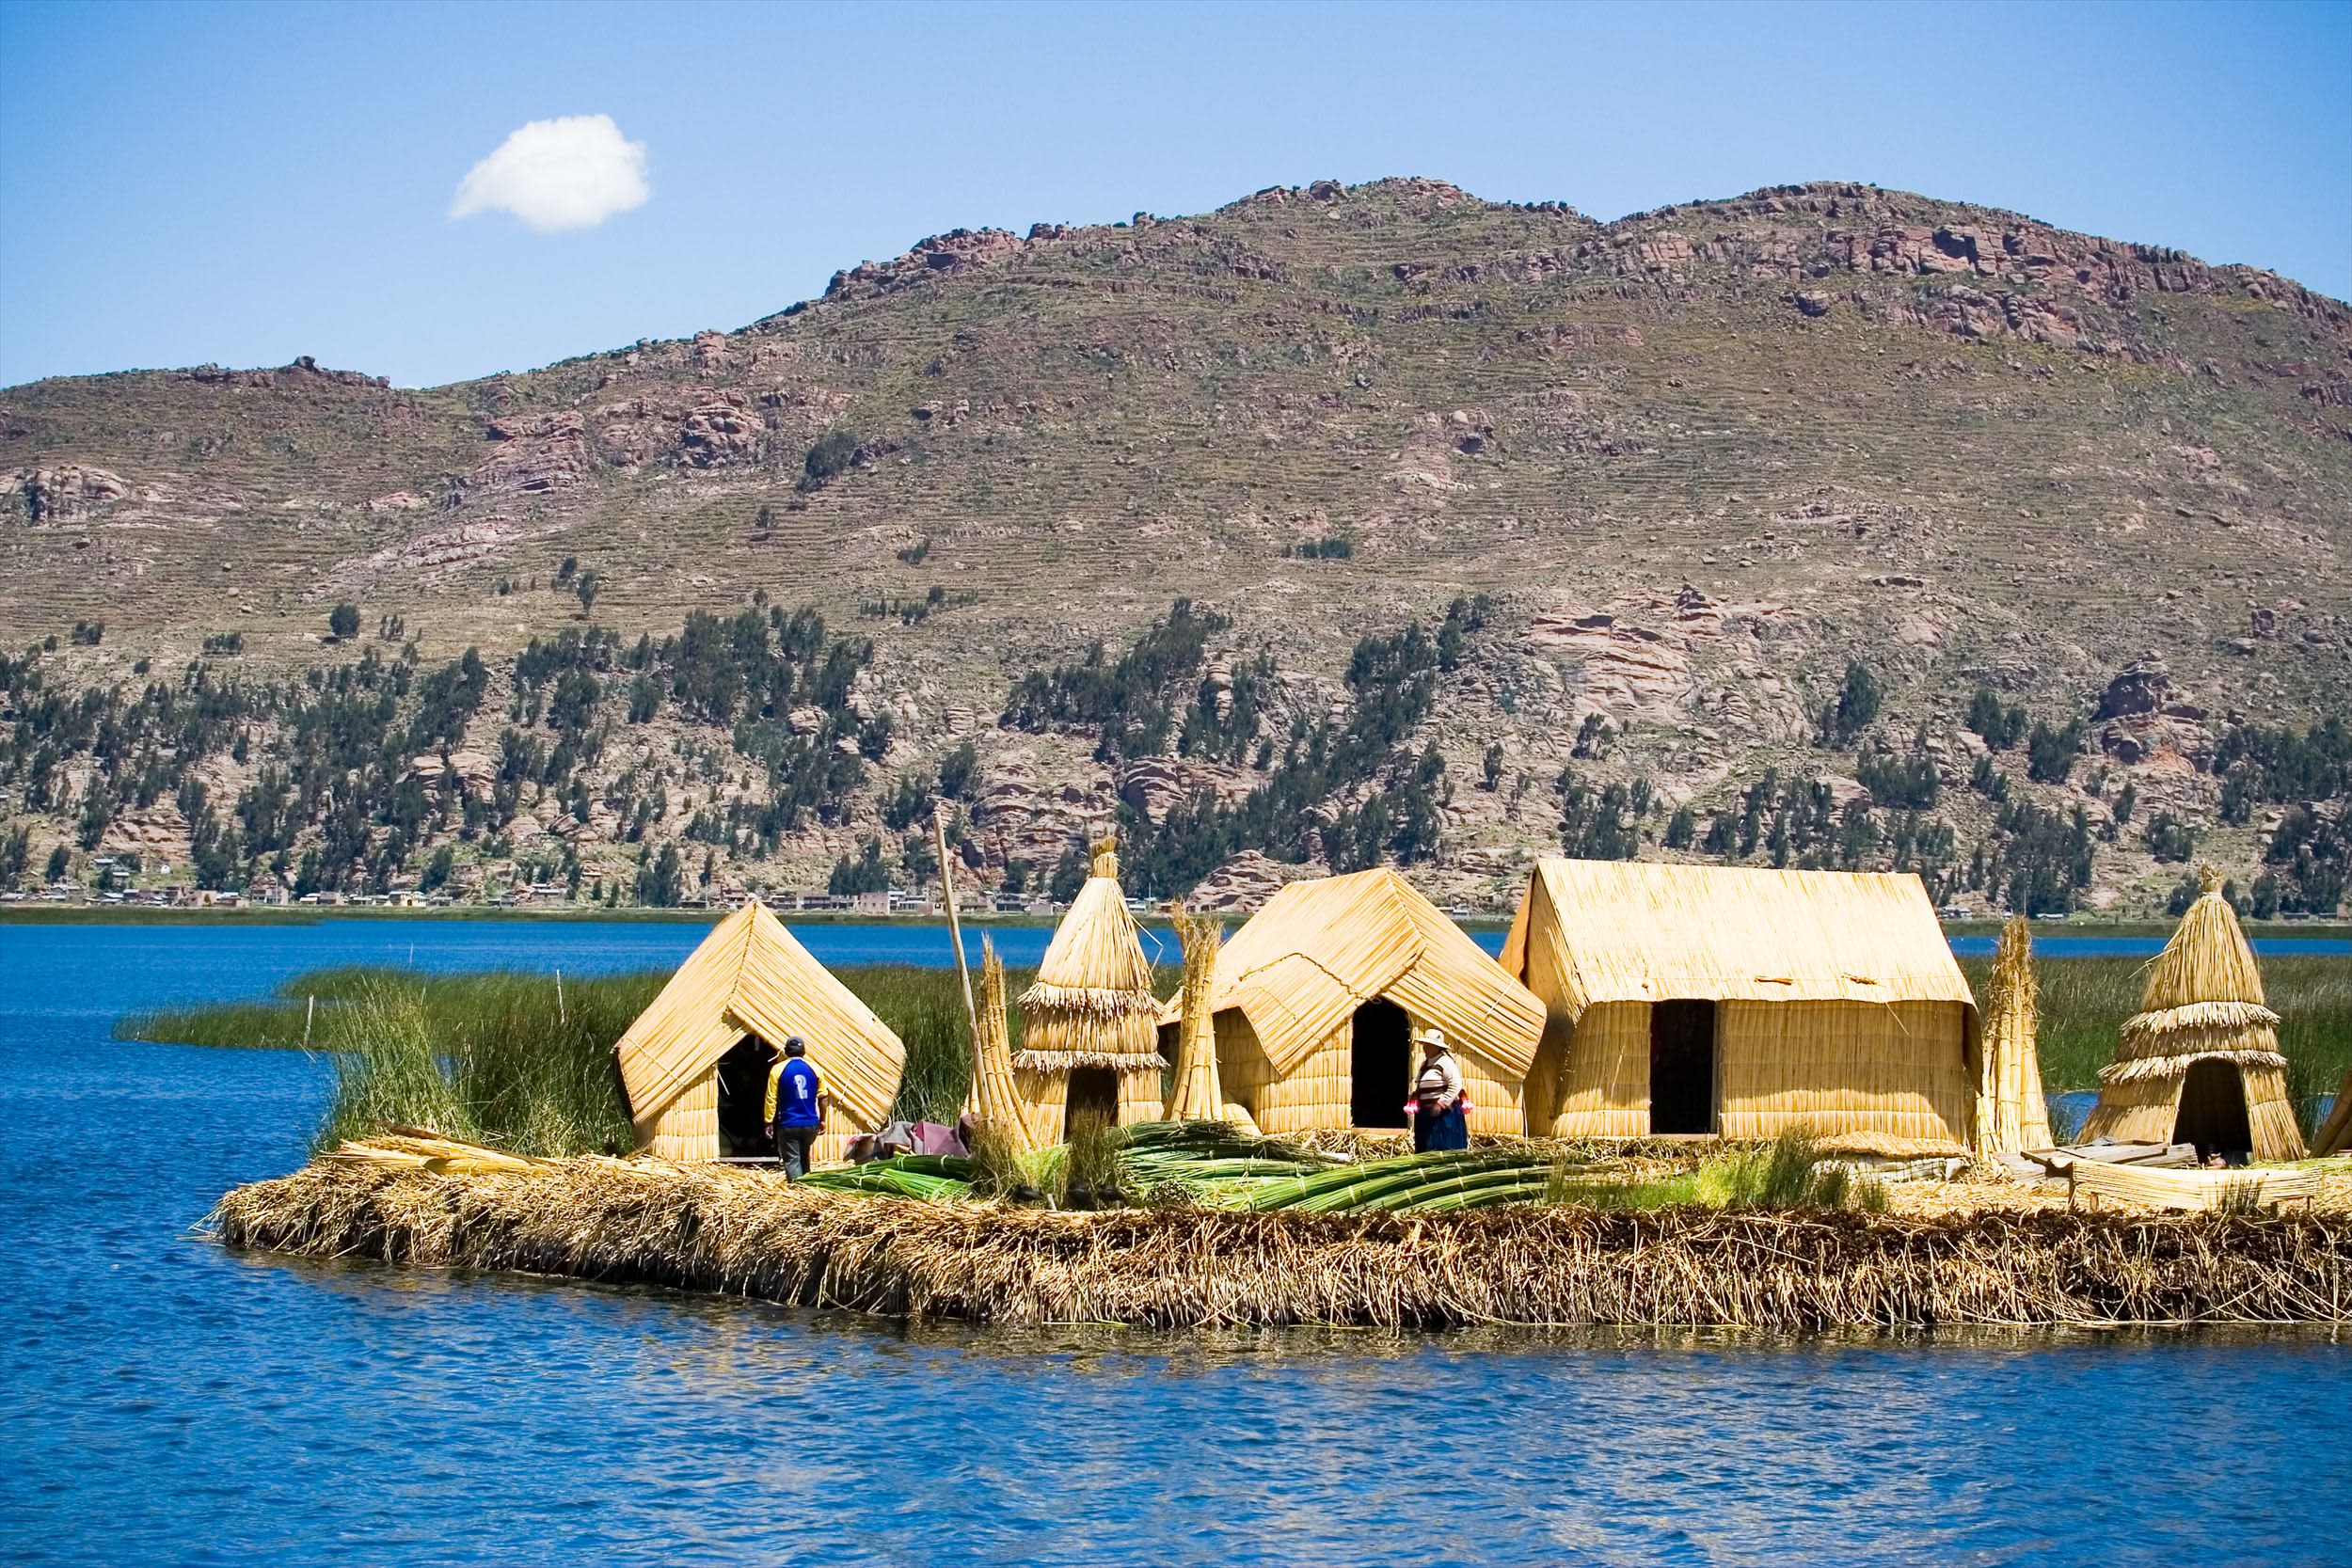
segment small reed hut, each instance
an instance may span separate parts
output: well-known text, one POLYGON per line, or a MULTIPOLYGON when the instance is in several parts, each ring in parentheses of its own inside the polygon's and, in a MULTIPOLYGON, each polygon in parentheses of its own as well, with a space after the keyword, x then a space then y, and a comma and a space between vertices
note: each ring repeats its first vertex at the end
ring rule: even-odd
POLYGON ((720 921, 614 1046, 640 1148, 673 1162, 707 1162, 764 1151, 766 1094, 771 1061, 790 1036, 801 1036, 831 1098, 831 1113, 817 1144, 818 1159, 842 1159, 850 1135, 882 1128, 897 1095, 905 1060, 904 1044, 857 996, 810 956, 772 912, 755 901, 720 921))
MULTIPOLYGON (((1439 1028, 1454 1048, 1472 1102, 1472 1132, 1523 1135, 1522 1085, 1545 1026, 1542 1005, 1396 872, 1383 868, 1286 886, 1218 950, 1210 992, 1220 1093, 1242 1107, 1265 1133, 1401 1128, 1417 1058, 1411 1037, 1422 1029, 1439 1028)), ((1184 1025, 1184 1001, 1180 995, 1160 1015, 1164 1037, 1184 1025)))
POLYGON ((2120 1142, 2189 1142, 2203 1153, 2248 1154, 2262 1161, 2305 1158, 2306 1147, 2287 1093, 2284 1057, 2278 1049, 2278 1015, 2268 1008, 2257 963, 2215 871, 2202 873, 2203 889, 2150 970, 2139 1011, 2123 1023, 2116 1060, 2102 1070, 2099 1100, 2083 1132, 2088 1140, 2106 1135, 2120 1142))
POLYGON ((1975 1152, 1986 1157, 2052 1147, 2053 1141, 2038 1055, 2038 987, 2032 964, 2030 927, 2024 915, 2012 915, 2003 927, 1985 1000, 1975 1128, 1975 1152))
POLYGON ((1762 1140, 1802 1124, 1844 1145, 1892 1154, 1958 1151, 1969 1143, 1977 1086, 1975 1002, 1916 876, 1545 859, 1533 870, 1501 960, 1544 1002, 1549 1018, 1527 1091, 1531 1130, 1549 1136, 1619 1138, 1684 1133, 1762 1140))
POLYGON ((1041 1146, 1064 1142, 1070 1115, 1090 1109, 1122 1125, 1160 1118, 1166 1062, 1157 1049, 1152 970, 1120 883, 1115 841, 1106 838, 1092 845, 1090 875, 1060 922, 1040 965, 1037 979, 1020 999, 1024 1021, 1023 1049, 1013 1056, 1016 1091, 1028 1109, 1032 1135, 1041 1146))

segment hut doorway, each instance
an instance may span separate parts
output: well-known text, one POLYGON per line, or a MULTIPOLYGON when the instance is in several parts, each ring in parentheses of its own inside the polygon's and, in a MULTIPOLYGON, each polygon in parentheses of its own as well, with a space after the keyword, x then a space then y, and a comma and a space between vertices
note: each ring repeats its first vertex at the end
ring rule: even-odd
POLYGON ((2194 1143, 2201 1159, 2218 1152, 2243 1160, 2251 1150, 2252 1139, 2242 1075, 2235 1063, 2209 1058, 2191 1062, 2183 1085, 2173 1135, 2174 1142, 2194 1143))
POLYGON ((720 1159, 772 1156, 775 1151, 765 1124, 765 1106, 768 1071, 772 1053, 766 1041, 755 1035, 745 1035, 716 1064, 720 1159))
POLYGON ((1650 1130, 1653 1134, 1712 1134, 1716 1130, 1716 1004, 1710 1000, 1680 1000, 1653 1003, 1650 1017, 1650 1130))
POLYGON ((1359 1128, 1403 1128, 1408 1124, 1402 1106, 1411 1088, 1412 1061, 1409 1019, 1402 1006, 1377 997, 1359 1007, 1352 1017, 1350 1123, 1359 1128))
POLYGON ((1074 1068, 1070 1072, 1066 1087, 1065 1137, 1070 1125, 1082 1115, 1091 1114, 1098 1117, 1107 1125, 1116 1125, 1119 1119, 1120 1104, 1119 1074, 1113 1068, 1096 1066, 1074 1068))

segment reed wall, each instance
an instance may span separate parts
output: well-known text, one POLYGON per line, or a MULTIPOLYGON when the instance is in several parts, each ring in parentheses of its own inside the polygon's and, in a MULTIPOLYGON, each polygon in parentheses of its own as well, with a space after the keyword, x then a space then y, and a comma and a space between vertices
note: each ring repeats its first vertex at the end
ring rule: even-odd
POLYGON ((1902 1138, 1968 1140, 1976 1090, 1967 1050, 1968 1009, 1950 1002, 1918 1001, 1879 1005, 1853 1003, 1770 1003, 1726 1001, 1717 1012, 1718 1129, 1723 1137, 1765 1140, 1801 1124, 1822 1135, 1868 1131, 1902 1138))
MULTIPOLYGON (((1548 1023, 1537 1071, 1549 1090, 1551 1108, 1545 1130, 1551 1136, 1574 1138, 1629 1138, 1648 1136, 1650 1009, 1647 1003, 1597 1003, 1573 1022, 1556 1013, 1548 1023)), ((1531 1075, 1530 1096, 1538 1094, 1537 1075, 1531 1075)), ((1541 1100, 1534 1100, 1535 1115, 1543 1116, 1541 1100)))

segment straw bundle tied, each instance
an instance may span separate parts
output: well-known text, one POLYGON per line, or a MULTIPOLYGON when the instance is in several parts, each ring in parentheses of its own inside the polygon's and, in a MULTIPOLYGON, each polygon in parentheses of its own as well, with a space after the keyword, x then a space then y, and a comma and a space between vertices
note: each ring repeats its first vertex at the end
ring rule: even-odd
POLYGON ((1121 1071, 1162 1070, 1166 1064, 1157 1052, 1155 1019, 1159 1005, 1152 990, 1152 972, 1120 886, 1114 841, 1106 838, 1092 846, 1091 874, 1059 924, 1041 963, 1037 980, 1020 998, 1025 1020, 1024 1048, 1014 1058, 1014 1066, 1026 1071, 1061 1072, 1096 1066, 1121 1071))
POLYGON ((1224 1099, 1219 1078, 1213 1008, 1211 1005, 1216 959, 1221 943, 1220 927, 1214 919, 1191 913, 1178 904, 1171 911, 1182 946, 1184 965, 1180 994, 1183 1009, 1177 1042, 1173 1085, 1164 1115, 1170 1120, 1215 1119, 1224 1115, 1224 1099))
POLYGON ((974 1077, 965 1109, 1012 1141, 1020 1154, 1035 1153, 1040 1146, 1027 1124, 1023 1100, 1016 1091, 1007 1022, 1004 967, 989 937, 984 936, 981 992, 977 1008, 974 1077))
POLYGON ((1981 1156, 2052 1147, 2053 1142, 2038 1058, 2037 1022, 2038 988, 2032 965, 2030 927, 2024 915, 2012 915, 2003 927, 1983 1010, 1975 1146, 1981 1156))
POLYGON ((1132 1210, 1089 1215, 829 1194, 731 1168, 586 1160, 542 1168, 449 1177, 359 1162, 328 1163, 229 1193, 212 1217, 229 1245, 434 1266, 646 1282, 901 1317, 1181 1326, 1731 1325, 1793 1333, 1849 1326, 2352 1322, 2352 1217, 2334 1210, 2274 1217, 1974 1212, 1926 1217, 1680 1208, 1644 1213, 1526 1205, 1432 1215, 1132 1210))

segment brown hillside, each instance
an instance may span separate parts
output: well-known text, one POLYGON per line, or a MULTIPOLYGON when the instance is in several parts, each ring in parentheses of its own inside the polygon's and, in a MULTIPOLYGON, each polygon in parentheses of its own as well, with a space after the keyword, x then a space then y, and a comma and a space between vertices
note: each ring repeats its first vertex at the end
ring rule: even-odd
MULTIPOLYGON (((1856 656, 1889 688, 1876 736, 1963 784, 1979 748, 1958 720, 1978 687, 2090 728, 2086 763, 2047 800, 2105 815, 2118 790, 2215 828, 2215 747, 2233 717, 2299 724, 2324 714, 2352 676, 2352 310, 2274 275, 2058 230, 2015 214, 1845 183, 1788 186, 1597 223, 1565 207, 1488 204, 1432 180, 1265 191, 1202 217, 946 235, 836 276, 824 297, 743 327, 422 391, 324 370, 136 372, 0 391, 0 642, 9 647, 103 619, 103 643, 53 656, 80 681, 121 679, 135 657, 175 668, 232 629, 256 673, 344 657, 319 644, 329 606, 356 600, 372 626, 395 614, 427 663, 477 644, 493 662, 580 619, 578 600, 548 586, 564 556, 601 577, 592 622, 633 638, 764 595, 877 637, 870 697, 900 718, 884 779, 977 734, 995 800, 1042 847, 1119 794, 1155 812, 1203 783, 1249 784, 1172 759, 1089 761, 1091 740, 993 729, 1012 678, 1104 639, 1115 652, 1180 595, 1231 617, 1224 655, 1271 647, 1293 705, 1336 686, 1356 639, 1485 593, 1498 609, 1426 726, 1457 779, 1439 870, 1475 890, 1561 826, 1547 790, 1564 763, 1713 807, 1767 767, 1826 779, 1843 805, 1857 761, 1813 746, 1819 711, 1856 656), (916 626, 860 612, 939 588, 946 600, 916 626), (807 479, 810 448, 832 432, 854 461, 818 485, 807 479), (1518 790, 1468 788, 1491 743, 1518 790), (1598 756, 1569 757, 1587 715, 1610 725, 1598 756)), ((2125 832, 2100 876, 2108 892, 2158 878, 2125 832)), ((805 840, 794 875, 855 843, 863 816, 805 840)), ((1990 808, 1946 794, 1963 853, 1990 808)), ((2259 845, 2223 833, 2215 851, 2250 863, 2259 845)))

